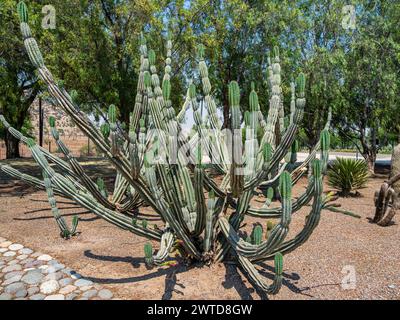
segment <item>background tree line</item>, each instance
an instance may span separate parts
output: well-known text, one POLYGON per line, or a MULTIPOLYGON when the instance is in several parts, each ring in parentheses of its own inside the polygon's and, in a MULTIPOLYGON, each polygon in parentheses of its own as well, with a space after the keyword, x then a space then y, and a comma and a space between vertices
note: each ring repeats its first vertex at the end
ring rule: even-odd
MULTIPOLYGON (((307 107, 301 136, 304 147, 314 145, 325 123, 329 107, 333 112, 333 134, 336 138, 356 146, 367 161, 372 172, 377 153, 381 148, 400 139, 399 72, 400 48, 399 34, 400 5, 397 1, 345 0, 160 0, 101 0, 97 1, 79 0, 54 0, 50 1, 29 1, 31 23, 44 51, 46 63, 84 110, 98 118, 109 104, 119 105, 121 121, 127 122, 134 105, 139 60, 138 51, 140 33, 144 31, 150 47, 155 49, 161 66, 165 53, 164 45, 168 28, 173 32, 173 105, 177 110, 181 108, 189 79, 198 77, 193 72, 196 62, 196 46, 200 43, 204 44, 215 96, 221 109, 224 127, 230 127, 227 86, 232 79, 238 81, 242 89, 242 109, 246 110, 251 81, 255 82, 263 112, 268 110, 268 88, 266 76, 268 56, 275 45, 280 48, 284 75, 283 84, 286 99, 290 98, 290 80, 303 70, 307 77, 307 107), (56 9, 56 29, 44 30, 41 26, 42 19, 41 8, 50 2, 56 9), (343 28, 344 14, 343 7, 347 5, 354 5, 356 15, 355 28, 343 28)), ((0 9, 0 110, 16 129, 29 132, 29 122, 26 118, 28 108, 32 100, 39 94, 45 95, 24 51, 18 28, 15 0, 3 0, 0 9)), ((0 129, 9 149, 7 156, 17 157, 17 143, 0 129)))

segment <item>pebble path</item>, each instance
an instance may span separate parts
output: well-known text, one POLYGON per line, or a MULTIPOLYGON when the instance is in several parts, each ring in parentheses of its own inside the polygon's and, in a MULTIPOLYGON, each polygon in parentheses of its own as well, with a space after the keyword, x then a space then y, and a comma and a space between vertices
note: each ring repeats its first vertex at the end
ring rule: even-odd
POLYGON ((21 245, 0 237, 0 300, 109 300, 113 298, 113 294, 110 290, 105 289, 89 280, 85 279, 79 274, 48 255, 34 251, 21 245))

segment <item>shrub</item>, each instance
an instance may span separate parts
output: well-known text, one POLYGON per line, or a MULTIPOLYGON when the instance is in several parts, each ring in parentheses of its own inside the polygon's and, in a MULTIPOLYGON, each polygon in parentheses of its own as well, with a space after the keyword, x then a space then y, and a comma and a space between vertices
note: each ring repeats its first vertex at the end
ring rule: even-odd
POLYGON ((341 195, 347 197, 353 192, 359 189, 364 187, 368 179, 368 168, 366 162, 363 160, 358 160, 347 158, 337 158, 332 164, 330 169, 328 172, 328 184, 332 187, 338 190, 341 195))

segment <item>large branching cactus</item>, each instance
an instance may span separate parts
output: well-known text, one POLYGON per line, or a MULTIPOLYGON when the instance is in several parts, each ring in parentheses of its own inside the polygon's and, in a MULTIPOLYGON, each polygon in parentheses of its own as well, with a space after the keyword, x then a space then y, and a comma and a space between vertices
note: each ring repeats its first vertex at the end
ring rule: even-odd
POLYGON ((196 88, 195 80, 191 81, 180 113, 176 115, 170 99, 173 90, 170 84, 172 36, 168 35, 164 75, 161 82, 156 64, 155 52, 149 49, 143 35, 140 40, 140 70, 135 103, 130 122, 124 130, 118 119, 118 108, 110 105, 107 120, 98 129, 73 101, 67 91, 60 87, 47 67, 28 25, 28 11, 24 2, 19 2, 18 9, 25 46, 31 61, 37 68, 39 76, 58 105, 94 143, 116 169, 115 189, 111 192, 100 177, 95 183, 87 174, 62 141, 57 131, 55 118, 49 120, 53 137, 65 157, 60 159, 12 128, 1 115, 0 119, 7 130, 30 148, 33 157, 43 172, 44 181, 4 165, 0 169, 11 175, 48 192, 51 206, 63 236, 67 239, 76 233, 77 221, 69 228, 57 209, 54 194, 70 199, 110 223, 134 234, 161 243, 156 253, 149 242, 143 248, 148 266, 168 264, 171 252, 178 250, 185 262, 199 261, 208 264, 229 260, 237 262, 256 286, 267 293, 276 294, 282 285, 283 256, 299 247, 310 237, 320 220, 321 211, 328 203, 322 192, 322 180, 327 168, 329 144, 329 119, 318 143, 302 165, 296 165, 296 136, 305 108, 305 77, 302 73, 291 86, 292 92, 290 113, 285 120, 279 51, 276 47, 268 71, 270 90, 269 111, 267 117, 262 114, 254 83, 249 98, 250 110, 243 115, 240 110, 241 92, 238 82, 227 83, 232 119, 232 130, 221 130, 221 123, 217 114, 217 103, 213 96, 203 46, 199 46, 198 55, 201 88, 196 88), (303 229, 291 239, 287 241, 292 215, 311 202, 312 204, 303 229), (273 259, 275 266, 275 277, 269 285, 256 269, 257 263, 273 259), (241 230, 249 217, 266 219, 266 237, 261 226, 255 226, 249 242, 241 230), (195 134, 188 137, 180 126, 185 114, 190 108, 193 110, 196 130, 195 134), (149 206, 163 225, 151 226, 139 215, 142 206, 149 206), (293 199, 292 187, 307 171, 308 167, 308 187, 297 199, 293 199), (263 207, 256 207, 251 203, 254 196, 262 193, 261 189, 268 191, 263 207), (220 184, 210 176, 210 169, 224 177, 220 184), (199 110, 200 103, 205 106, 207 116, 203 117, 199 110), (262 130, 262 140, 257 140, 257 130, 262 130), (243 146, 242 131, 246 132, 243 146), (315 157, 320 150, 320 158, 315 157))

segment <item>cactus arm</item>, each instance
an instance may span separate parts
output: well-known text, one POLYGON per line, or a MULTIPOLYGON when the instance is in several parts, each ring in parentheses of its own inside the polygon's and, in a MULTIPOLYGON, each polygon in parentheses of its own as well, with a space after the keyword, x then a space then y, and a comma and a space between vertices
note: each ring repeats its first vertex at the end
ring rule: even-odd
MULTIPOLYGON (((38 69, 39 76, 46 84, 50 93, 57 102, 57 103, 73 120, 76 124, 78 128, 82 130, 96 145, 112 162, 115 166, 124 176, 129 182, 141 195, 146 202, 153 207, 155 211, 159 212, 159 209, 145 184, 140 179, 134 180, 130 177, 129 162, 125 157, 115 158, 109 151, 110 146, 108 141, 106 141, 100 131, 94 127, 86 115, 76 108, 70 96, 63 90, 62 90, 57 86, 51 73, 38 57, 40 53, 39 47, 26 45, 29 56, 32 62, 38 69)), ((31 37, 30 30, 29 30, 24 33, 31 37)))
POLYGON ((275 274, 273 282, 270 286, 266 284, 264 278, 260 274, 253 264, 246 258, 238 254, 237 258, 240 264, 251 281, 266 294, 277 294, 281 288, 282 282, 283 261, 283 257, 279 252, 275 256, 275 274))
POLYGON ((49 165, 46 159, 38 146, 34 143, 32 139, 28 139, 28 147, 30 148, 33 157, 38 164, 51 181, 51 184, 63 192, 70 195, 71 199, 75 201, 78 204, 111 223, 123 229, 144 237, 160 241, 161 235, 159 231, 145 229, 132 225, 128 217, 119 213, 108 209, 96 202, 92 196, 87 191, 79 191, 70 180, 69 180, 60 174, 56 173, 49 165))
POLYGON ((71 153, 70 151, 60 138, 59 134, 55 126, 55 118, 50 117, 49 121, 52 135, 58 146, 62 152, 66 157, 69 163, 71 168, 75 174, 80 180, 83 183, 84 187, 88 189, 97 201, 98 201, 104 206, 110 209, 115 209, 115 206, 108 201, 101 193, 96 184, 87 176, 82 167, 71 153))
POLYGON ((235 229, 228 221, 225 217, 220 217, 218 222, 222 232, 233 249, 239 254, 249 258, 254 258, 262 256, 272 251, 282 243, 287 235, 291 218, 292 203, 291 196, 291 187, 292 189, 290 175, 287 171, 281 176, 280 183, 280 191, 283 199, 282 203, 283 213, 281 217, 280 223, 275 226, 267 240, 258 245, 248 244, 240 238, 235 229))
POLYGON ((286 254, 291 252, 300 246, 308 240, 319 223, 321 211, 324 205, 322 197, 323 186, 322 181, 322 163, 318 160, 314 160, 313 165, 313 172, 315 188, 314 199, 311 211, 309 215, 306 219, 306 222, 304 227, 299 234, 298 234, 292 239, 282 244, 277 248, 265 256, 254 259, 254 261, 259 261, 271 259, 275 253, 280 252, 283 254, 286 254))
POLYGON ((155 256, 154 254, 153 257, 153 263, 158 266, 162 264, 167 259, 172 248, 174 243, 175 238, 174 235, 168 227, 164 232, 161 238, 160 244, 160 248, 155 256))
POLYGON ((213 192, 210 192, 208 201, 207 206, 206 223, 205 227, 205 231, 203 243, 203 248, 204 252, 209 252, 211 249, 211 245, 213 241, 214 216, 215 210, 216 202, 215 196, 213 192))
MULTIPOLYGON (((74 173, 71 169, 68 163, 50 153, 49 151, 41 147, 39 147, 40 149, 49 160, 54 163, 64 172, 74 177, 76 177, 74 173)), ((14 137, 25 144, 27 144, 28 138, 18 131, 12 127, 10 125, 6 120, 3 115, 0 115, 0 121, 3 125, 13 137, 14 137)))
POLYGON ((231 113, 232 117, 231 126, 233 136, 232 139, 232 163, 230 167, 230 185, 232 194, 234 198, 238 198, 242 194, 244 182, 243 172, 241 172, 242 166, 242 133, 240 129, 241 124, 240 117, 240 90, 239 86, 237 82, 234 81, 229 84, 229 97, 231 113))
MULTIPOLYGON (((10 166, 0 164, 0 167, 2 171, 10 176, 23 181, 28 184, 41 190, 45 190, 45 185, 43 181, 35 177, 25 174, 14 168, 10 166)), ((66 198, 70 198, 69 196, 58 189, 57 188, 53 188, 54 193, 58 195, 66 198)))
POLYGON ((73 222, 73 227, 70 231, 65 220, 60 214, 57 206, 56 201, 51 183, 51 181, 49 177, 45 171, 43 171, 43 174, 44 182, 48 198, 49 204, 50 204, 52 213, 60 230, 60 234, 63 238, 68 239, 76 234, 76 230, 78 222, 79 221, 77 216, 74 217, 73 222))
POLYGON ((144 77, 144 73, 149 70, 149 63, 147 55, 147 50, 146 41, 142 34, 141 36, 140 45, 140 68, 137 87, 137 92, 135 102, 134 110, 130 120, 130 131, 136 132, 138 128, 139 122, 144 111, 144 98, 145 94, 144 77))

